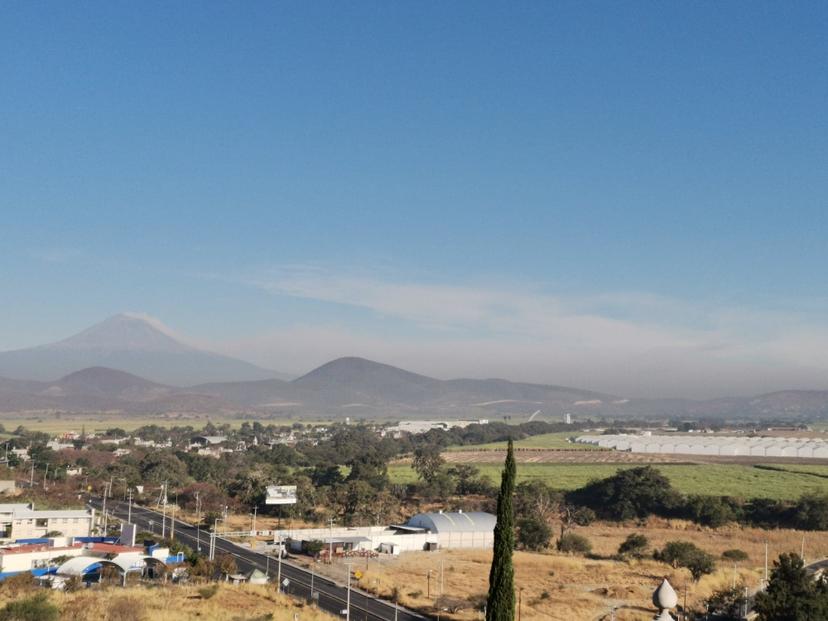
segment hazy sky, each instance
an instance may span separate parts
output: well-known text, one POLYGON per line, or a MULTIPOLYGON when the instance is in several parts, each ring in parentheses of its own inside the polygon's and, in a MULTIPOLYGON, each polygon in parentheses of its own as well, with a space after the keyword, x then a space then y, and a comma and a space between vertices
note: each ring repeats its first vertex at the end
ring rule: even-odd
POLYGON ((0 350, 56 340, 118 311, 136 311, 156 316, 190 341, 287 372, 300 372, 337 355, 363 355, 439 376, 499 376, 640 395, 702 396, 759 392, 784 387, 828 387, 828 4, 801 2, 256 3, 255 2, 2 3, 0 18, 0 350))

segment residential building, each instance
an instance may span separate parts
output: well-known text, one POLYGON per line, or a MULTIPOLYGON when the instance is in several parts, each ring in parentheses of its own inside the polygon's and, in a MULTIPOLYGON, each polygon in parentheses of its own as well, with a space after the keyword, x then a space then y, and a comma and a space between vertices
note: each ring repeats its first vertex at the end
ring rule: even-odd
POLYGON ((46 537, 47 533, 58 532, 67 537, 89 536, 92 530, 94 519, 94 509, 82 510, 34 510, 32 504, 18 503, 0 504, 0 539, 9 539, 13 540, 46 537))

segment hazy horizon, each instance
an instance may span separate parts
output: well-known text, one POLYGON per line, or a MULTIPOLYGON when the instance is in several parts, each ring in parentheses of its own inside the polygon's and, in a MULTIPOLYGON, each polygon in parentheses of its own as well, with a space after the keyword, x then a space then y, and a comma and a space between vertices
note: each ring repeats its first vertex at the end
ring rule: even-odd
POLYGON ((4 88, 0 98, 0 132, 7 147, 0 154, 0 350, 24 348, 65 338, 113 314, 129 310, 158 318, 186 342, 293 375, 343 355, 364 357, 436 377, 494 377, 578 387, 626 396, 706 398, 793 389, 828 389, 828 295, 825 284, 828 178, 827 6, 821 2, 757 7, 636 3, 623 6, 468 4, 274 6, 270 3, 132 6, 100 2, 86 13, 61 4, 7 6, 0 27, 4 88))

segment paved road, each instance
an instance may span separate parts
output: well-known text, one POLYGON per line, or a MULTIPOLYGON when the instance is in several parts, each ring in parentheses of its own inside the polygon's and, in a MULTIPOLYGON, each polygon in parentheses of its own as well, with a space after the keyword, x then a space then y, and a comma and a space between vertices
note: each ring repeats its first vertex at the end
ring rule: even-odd
MULTIPOLYGON (((347 590, 345 586, 314 574, 307 570, 283 559, 281 566, 281 580, 287 578, 290 583, 285 590, 291 595, 309 599, 312 582, 314 592, 318 594, 318 604, 321 609, 344 618, 343 612, 346 608, 347 590)), ((422 621, 429 618, 373 597, 364 592, 351 587, 351 621, 422 621)), ((240 571, 247 572, 255 568, 268 572, 275 582, 278 560, 242 547, 221 538, 216 539, 216 553, 228 553, 235 557, 240 571)), ((207 554, 209 547, 209 531, 201 530, 199 535, 196 528, 176 520, 175 529, 175 538, 196 551, 198 536, 202 553, 207 554)), ((144 531, 160 533, 162 514, 153 510, 132 505, 132 522, 144 531)), ((107 499, 107 512, 123 520, 127 517, 128 503, 107 499)), ((88 502, 97 509, 101 509, 101 499, 93 499, 88 502)), ((167 516, 167 532, 169 533, 169 516, 167 516)))

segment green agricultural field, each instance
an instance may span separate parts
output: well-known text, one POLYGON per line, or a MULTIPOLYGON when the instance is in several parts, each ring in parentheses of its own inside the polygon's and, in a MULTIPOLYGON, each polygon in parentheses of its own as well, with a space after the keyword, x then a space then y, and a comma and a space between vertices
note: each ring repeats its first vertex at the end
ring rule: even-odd
MULTIPOLYGON (((654 466, 666 475, 680 492, 687 494, 716 495, 740 497, 763 497, 777 499, 795 499, 806 493, 828 493, 828 480, 809 473, 759 469, 749 465, 725 464, 698 464, 691 465, 672 464, 654 466)), ((583 486, 591 480, 609 477, 622 468, 636 467, 633 465, 591 464, 519 464, 517 468, 518 482, 539 479, 560 490, 572 490, 583 486)), ((416 474, 408 464, 394 464, 388 469, 391 480, 396 483, 407 483, 416 481, 416 474)), ((501 466, 497 464, 475 464, 482 475, 487 476, 497 483, 500 477, 501 466)))
MULTIPOLYGON (((544 449, 594 450, 605 450, 592 445, 573 443, 569 442, 569 438, 574 436, 581 435, 580 432, 559 432, 538 435, 515 441, 514 446, 521 448, 544 449)), ((485 444, 465 446, 457 446, 451 447, 447 450, 454 451, 467 451, 495 449, 506 449, 507 442, 494 442, 485 444)))

